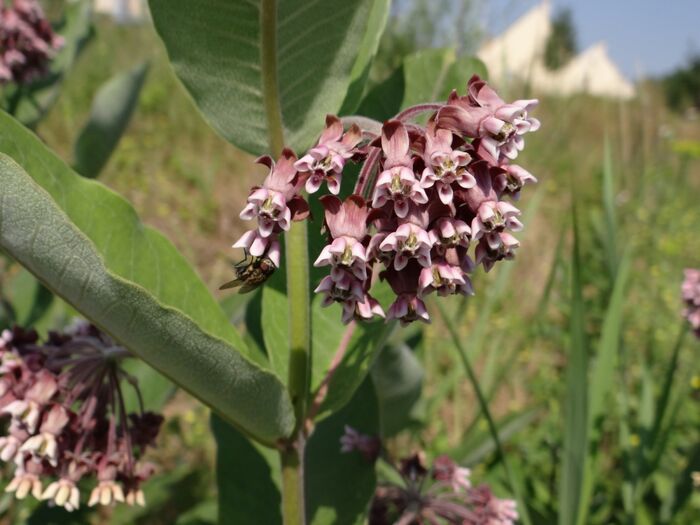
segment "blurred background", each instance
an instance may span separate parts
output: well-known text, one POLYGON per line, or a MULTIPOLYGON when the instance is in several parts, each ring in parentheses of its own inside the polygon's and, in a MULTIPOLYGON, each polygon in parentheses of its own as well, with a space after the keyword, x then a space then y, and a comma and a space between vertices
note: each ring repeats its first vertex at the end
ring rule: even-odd
MULTIPOLYGON (((605 331, 620 330, 614 366, 614 387, 604 395, 605 417, 596 457, 592 523, 700 523, 700 492, 693 488, 692 473, 700 470, 700 341, 687 337, 674 363, 674 348, 681 325, 679 291, 684 267, 700 267, 700 52, 697 28, 700 4, 693 0, 651 1, 395 0, 367 90, 384 81, 412 55, 428 48, 453 48, 457 56, 477 56, 487 65, 489 80, 506 100, 535 97, 541 100, 535 114, 543 124, 519 159, 540 181, 524 190, 525 227, 517 260, 474 275, 477 296, 450 304, 464 347, 472 359, 534 523, 556 523, 561 465, 570 429, 566 411, 572 391, 571 373, 567 358, 576 290, 582 293, 587 353, 592 359, 605 350, 605 331), (572 288, 573 206, 577 214, 580 273, 572 288)), ((245 228, 238 215, 250 187, 261 180, 262 170, 208 127, 177 80, 149 19, 146 3, 139 0, 95 0, 94 34, 65 80, 61 96, 36 131, 47 144, 70 162, 75 140, 90 111, 92 99, 99 86, 115 74, 147 61, 151 64, 131 122, 99 179, 134 204, 143 221, 163 231, 198 269, 208 286, 235 311, 236 299, 215 289, 231 277, 230 262, 239 256, 229 247, 245 228)), ((392 344, 395 352, 410 350, 422 399, 407 404, 389 446, 399 455, 421 447, 431 456, 447 452, 505 495, 512 493, 474 394, 443 327, 437 321, 428 328, 405 333, 392 344)), ((147 484, 147 509, 109 509, 78 519, 116 523, 210 523, 214 501, 214 451, 207 411, 181 391, 168 398, 164 431, 151 457, 164 473, 147 484)), ((47 523, 58 518, 32 514, 31 503, 23 508, 5 496, 0 498, 1 522, 47 523)), ((51 16, 60 18, 65 2, 50 0, 44 5, 51 16)), ((590 372, 589 387, 595 388, 600 368, 590 372)))

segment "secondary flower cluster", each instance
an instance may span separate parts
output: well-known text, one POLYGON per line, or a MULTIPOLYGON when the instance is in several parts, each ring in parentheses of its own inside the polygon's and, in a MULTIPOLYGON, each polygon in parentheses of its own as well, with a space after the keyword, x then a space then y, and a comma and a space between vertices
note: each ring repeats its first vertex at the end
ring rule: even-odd
MULTIPOLYGON (((371 506, 369 524, 374 525, 386 525, 396 523, 414 524, 451 523, 466 525, 514 525, 518 517, 515 500, 497 498, 487 485, 473 486, 470 479, 471 473, 469 469, 459 466, 447 456, 443 455, 436 458, 431 466, 427 467, 423 454, 419 453, 400 460, 396 466, 388 459, 389 464, 399 475, 403 483, 380 482, 375 492, 371 506)), ((341 452, 360 452, 367 460, 374 461, 379 457, 381 445, 377 438, 364 435, 347 426, 341 441, 341 452)))
POLYGON ((144 505, 144 497, 139 485, 153 473, 152 465, 139 461, 147 446, 151 445, 159 432, 162 416, 149 412, 127 414, 120 384, 125 379, 139 392, 134 380, 119 368, 119 360, 126 355, 125 351, 91 325, 81 324, 67 333, 50 333, 46 342, 41 344, 36 333, 17 329, 3 332, 0 338, 0 416, 7 419, 5 433, 0 439, 0 459, 14 466, 14 476, 5 490, 21 500, 31 493, 36 499, 47 500, 72 512, 80 506, 79 481, 95 477, 97 483, 90 493, 88 505, 109 505, 117 502, 144 505))
POLYGON ((280 256, 278 234, 289 229, 291 221, 307 217, 309 207, 299 193, 303 187, 312 195, 325 183, 331 195, 321 196, 328 241, 313 265, 331 269, 315 290, 324 295, 324 304, 342 303, 344 323, 354 319, 367 320, 376 316, 399 319, 403 324, 417 320, 430 322, 424 302, 425 295, 473 294, 469 275, 479 263, 488 271, 500 260, 511 259, 519 243, 512 233, 521 230, 520 211, 505 199, 517 200, 523 185, 537 180, 523 168, 511 162, 524 147, 523 135, 539 128, 539 122, 528 115, 537 100, 504 101, 482 80, 475 76, 469 82, 465 97, 453 92, 445 104, 425 104, 408 109, 374 129, 361 130, 355 123, 345 131, 342 122, 335 116, 327 116, 326 126, 316 145, 299 160, 287 149, 276 165, 267 156, 259 160, 271 169, 262 187, 253 187, 241 218, 258 220, 257 228, 246 233, 233 245, 256 257, 266 257, 279 267, 280 256), (386 313, 369 292, 375 273, 388 282, 397 297, 386 313), (363 164, 351 195, 340 200, 343 171, 350 160, 363 164), (425 126, 409 122, 413 117, 426 112, 432 113, 425 126), (468 253, 474 244, 474 262, 468 253))
POLYGON ((683 314, 690 324, 696 336, 700 338, 700 269, 686 269, 684 281, 682 285, 682 297, 685 307, 683 314))
POLYGON ((49 62, 55 51, 61 47, 63 43, 62 37, 54 34, 37 0, 10 0, 10 5, 0 4, 0 84, 6 82, 14 82, 20 84, 27 84, 45 75, 48 69, 49 62))

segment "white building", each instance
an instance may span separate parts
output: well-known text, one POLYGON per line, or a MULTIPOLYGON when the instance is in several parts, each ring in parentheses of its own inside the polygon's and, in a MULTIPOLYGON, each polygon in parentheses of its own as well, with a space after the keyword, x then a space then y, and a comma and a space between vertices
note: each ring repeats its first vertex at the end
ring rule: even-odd
POLYGON ((585 92, 593 95, 627 99, 634 97, 635 93, 634 87, 622 74, 608 55, 604 42, 599 42, 588 48, 554 72, 546 68, 544 62, 545 47, 552 30, 550 2, 546 0, 529 11, 508 28, 503 34, 489 41, 477 52, 477 56, 487 64, 489 71, 489 77, 497 82, 504 82, 515 79, 528 81, 535 92, 563 95, 585 92))
POLYGON ((146 0, 94 0, 94 9, 96 13, 110 16, 120 23, 126 23, 143 21, 148 18, 148 8, 146 0))

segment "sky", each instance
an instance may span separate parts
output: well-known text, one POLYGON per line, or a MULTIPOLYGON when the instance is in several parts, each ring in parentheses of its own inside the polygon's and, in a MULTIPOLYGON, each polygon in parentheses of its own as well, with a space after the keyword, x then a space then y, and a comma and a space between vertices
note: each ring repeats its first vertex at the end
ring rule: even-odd
MULTIPOLYGON (((632 80, 645 76, 656 76, 666 74, 685 64, 691 52, 700 53, 700 0, 550 0, 555 14, 559 8, 571 8, 580 51, 601 40, 606 41, 609 54, 625 76, 632 80)), ((539 4, 539 0, 487 0, 481 9, 487 31, 496 36, 534 5, 539 4)))

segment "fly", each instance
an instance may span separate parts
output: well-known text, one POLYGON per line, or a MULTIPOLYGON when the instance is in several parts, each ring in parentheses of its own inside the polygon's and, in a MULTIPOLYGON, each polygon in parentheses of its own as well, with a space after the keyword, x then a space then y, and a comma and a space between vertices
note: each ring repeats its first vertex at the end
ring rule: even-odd
POLYGON ((270 258, 264 256, 262 257, 253 256, 246 252, 245 258, 241 261, 233 265, 235 275, 235 279, 222 285, 219 289, 223 290, 241 286, 239 293, 247 293, 252 291, 264 283, 272 274, 277 268, 270 258))

